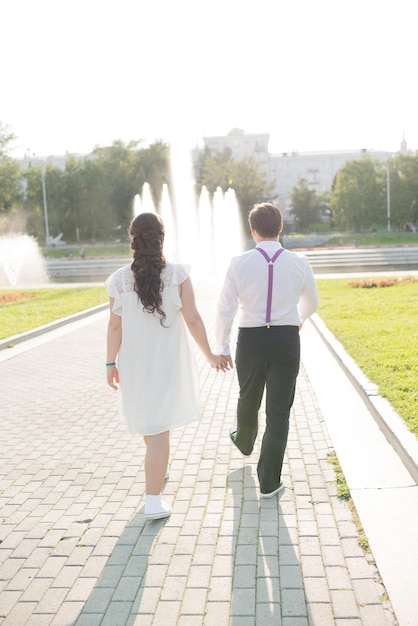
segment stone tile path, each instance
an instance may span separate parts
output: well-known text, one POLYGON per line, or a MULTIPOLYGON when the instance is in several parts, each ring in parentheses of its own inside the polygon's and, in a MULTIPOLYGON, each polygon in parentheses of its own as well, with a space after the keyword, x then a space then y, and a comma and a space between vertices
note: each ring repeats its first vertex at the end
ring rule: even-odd
MULTIPOLYGON (((371 554, 366 556, 357 542, 358 533, 348 504, 337 497, 334 469, 327 459, 333 448, 304 367, 300 373, 284 470, 286 491, 282 498, 260 501, 256 471, 258 447, 250 458, 243 458, 230 444, 228 429, 234 423, 237 387, 234 373, 216 374, 199 358, 202 392, 202 421, 172 432, 170 479, 164 493, 173 508, 173 515, 166 521, 145 522, 143 515, 144 474, 143 469, 144 445, 140 436, 127 434, 117 420, 117 395, 105 385, 104 369, 106 314, 98 314, 72 329, 67 329, 0 363, 0 542, 0 624, 7 626, 144 626, 158 624, 166 626, 396 626, 396 621, 371 554)), ((212 320, 208 310, 201 306, 210 331, 212 320)), ((199 301, 210 304, 210 297, 199 301)))

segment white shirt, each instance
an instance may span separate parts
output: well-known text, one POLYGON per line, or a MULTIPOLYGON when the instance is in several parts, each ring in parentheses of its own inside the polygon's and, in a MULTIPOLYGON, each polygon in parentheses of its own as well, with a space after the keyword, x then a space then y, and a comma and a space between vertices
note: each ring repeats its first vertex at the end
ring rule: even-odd
MULTIPOLYGON (((239 327, 257 327, 266 326, 266 317, 268 286, 268 264, 263 255, 254 248, 237 257, 232 258, 225 279, 218 303, 215 331, 216 352, 222 354, 230 354, 230 335, 233 322, 239 308, 239 327)), ((319 297, 313 273, 306 257, 291 251, 284 250, 274 263, 271 317, 270 326, 290 325, 298 326, 314 313, 318 305, 319 297)), ((256 247, 261 247, 271 258, 277 250, 283 246, 277 241, 270 240, 257 243, 256 247)))

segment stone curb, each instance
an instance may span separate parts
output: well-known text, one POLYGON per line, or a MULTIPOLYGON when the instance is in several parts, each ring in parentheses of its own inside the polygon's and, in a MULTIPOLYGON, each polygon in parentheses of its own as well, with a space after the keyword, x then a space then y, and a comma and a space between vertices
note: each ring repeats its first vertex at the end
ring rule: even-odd
POLYGON ((310 318, 312 324, 359 394, 384 435, 399 457, 414 480, 418 485, 418 441, 414 434, 408 429, 404 421, 387 400, 378 394, 378 386, 370 381, 352 358, 345 350, 342 345, 328 329, 317 313, 310 318))

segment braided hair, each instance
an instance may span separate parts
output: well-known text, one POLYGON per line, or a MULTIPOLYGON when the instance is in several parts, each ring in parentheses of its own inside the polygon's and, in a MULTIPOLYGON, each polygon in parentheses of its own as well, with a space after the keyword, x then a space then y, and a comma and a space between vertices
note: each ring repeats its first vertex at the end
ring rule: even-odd
POLYGON ((129 233, 132 239, 130 245, 133 252, 133 260, 131 266, 134 276, 134 289, 143 306, 143 310, 153 314, 156 310, 160 317, 160 322, 163 326, 167 314, 161 309, 163 283, 161 279, 161 271, 167 264, 163 253, 164 227, 162 220, 156 213, 144 212, 135 217, 130 224, 129 233))

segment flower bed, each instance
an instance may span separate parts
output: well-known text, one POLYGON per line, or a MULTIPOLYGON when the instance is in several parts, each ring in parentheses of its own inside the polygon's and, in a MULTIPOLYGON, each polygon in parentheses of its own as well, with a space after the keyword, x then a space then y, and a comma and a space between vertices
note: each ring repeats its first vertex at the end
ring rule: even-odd
POLYGON ((38 294, 33 292, 11 292, 9 293, 0 293, 0 304, 5 304, 11 302, 15 302, 24 299, 34 298, 38 296, 38 294))
POLYGON ((349 283, 349 287, 362 288, 388 287, 401 284, 418 282, 418 277, 405 277, 403 278, 396 277, 392 278, 365 279, 358 281, 353 281, 349 283))

